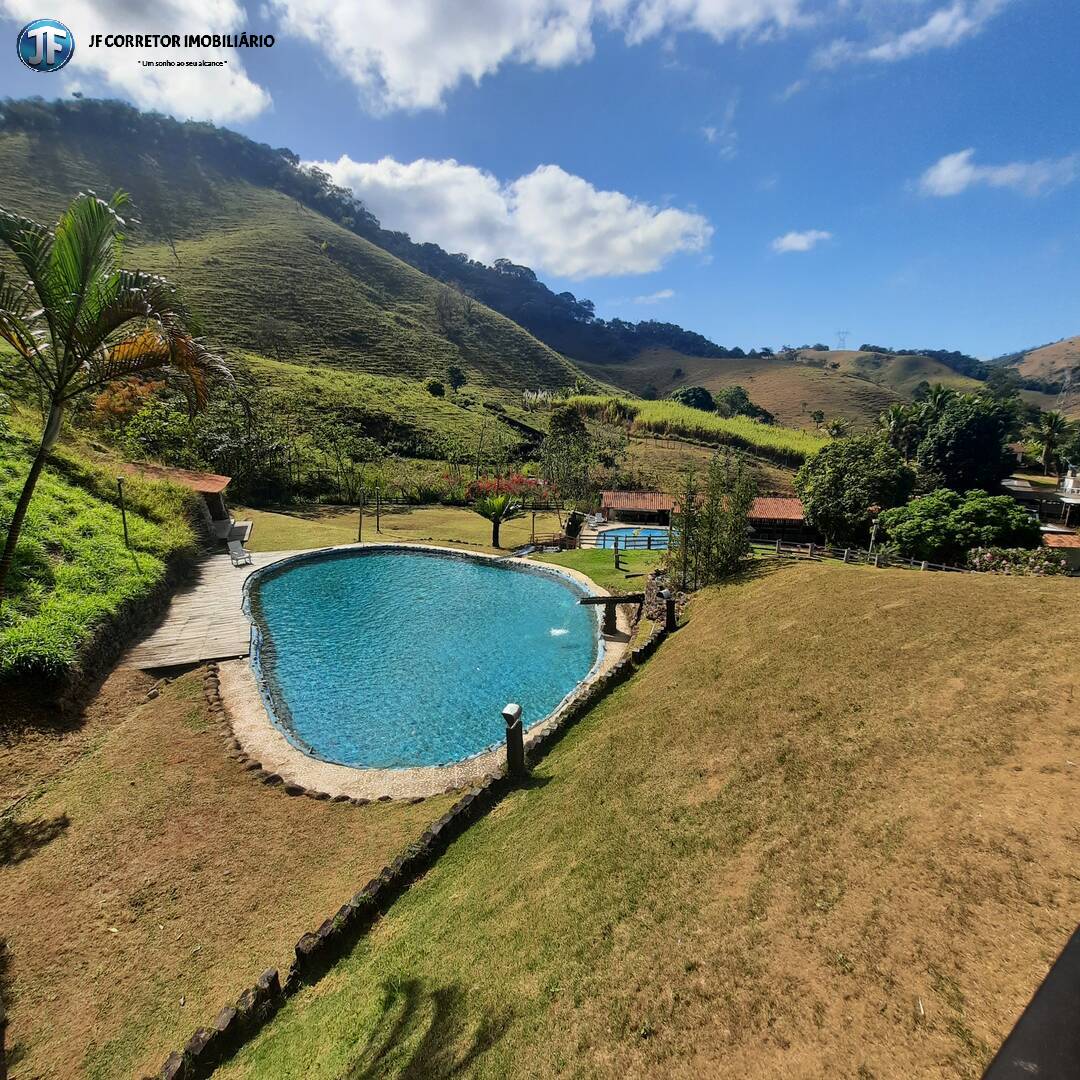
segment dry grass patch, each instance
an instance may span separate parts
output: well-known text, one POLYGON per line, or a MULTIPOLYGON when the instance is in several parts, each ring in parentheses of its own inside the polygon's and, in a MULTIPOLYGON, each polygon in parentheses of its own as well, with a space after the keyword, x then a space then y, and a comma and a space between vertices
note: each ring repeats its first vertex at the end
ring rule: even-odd
POLYGON ((444 797, 418 805, 351 807, 292 797, 260 784, 228 757, 206 711, 200 671, 184 675, 147 702, 148 676, 121 670, 106 684, 81 726, 71 731, 23 731, 6 738, 0 752, 4 796, 28 795, 0 825, 0 924, 8 945, 9 1044, 13 1077, 116 1077, 145 1075, 269 966, 287 965, 295 939, 320 923, 445 809, 444 797))
POLYGON ((1074 647, 1080 583, 873 570, 820 564, 768 568, 738 584, 707 591, 693 603, 692 618, 635 679, 582 721, 542 764, 535 781, 468 832, 323 984, 296 997, 259 1040, 223 1071, 229 1077, 521 1076, 977 1077, 1080 917, 1076 772, 1080 764, 1075 675, 1066 661, 1074 647))

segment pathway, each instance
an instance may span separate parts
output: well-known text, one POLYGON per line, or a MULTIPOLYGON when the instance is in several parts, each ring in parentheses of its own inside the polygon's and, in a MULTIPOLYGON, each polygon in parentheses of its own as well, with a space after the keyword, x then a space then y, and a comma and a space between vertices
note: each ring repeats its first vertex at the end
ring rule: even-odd
POLYGON ((250 624, 241 607, 243 583, 253 570, 299 553, 295 551, 253 553, 251 566, 234 567, 227 555, 210 556, 201 563, 192 582, 176 592, 164 620, 155 631, 131 648, 121 661, 122 666, 150 669, 248 656, 250 645, 250 624))

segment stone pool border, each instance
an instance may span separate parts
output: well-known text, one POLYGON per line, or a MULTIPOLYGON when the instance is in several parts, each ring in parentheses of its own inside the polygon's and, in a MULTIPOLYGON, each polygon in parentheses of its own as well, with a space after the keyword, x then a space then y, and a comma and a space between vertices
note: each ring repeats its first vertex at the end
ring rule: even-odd
MULTIPOLYGON (((346 954, 403 892, 435 865, 442 852, 473 823, 483 817, 519 785, 502 768, 469 789, 377 875, 312 932, 304 933, 295 944, 294 959, 283 979, 277 969, 269 968, 234 1003, 223 1006, 209 1026, 197 1028, 181 1049, 172 1051, 157 1075, 165 1080, 200 1080, 255 1038, 290 998, 305 986, 316 984, 337 960, 346 954)), ((585 688, 553 722, 528 742, 527 759, 531 767, 538 763, 573 724, 634 674, 669 634, 662 625, 657 625, 647 640, 631 650, 585 688)), ((203 684, 211 715, 219 718, 222 734, 228 737, 230 730, 219 690, 218 664, 208 665, 203 684)), ((261 778, 268 783, 281 783, 281 778, 266 774, 261 778)), ((312 797, 326 799, 325 795, 308 792, 312 797)))
MULTIPOLYGON (((417 800, 436 795, 458 791, 501 769, 506 751, 499 745, 461 761, 444 765, 393 769, 348 766, 312 756, 291 741, 271 715, 261 686, 248 658, 221 663, 217 671, 217 688, 229 727, 228 743, 247 767, 266 783, 283 785, 285 793, 358 804, 395 799, 417 800)), ((568 578, 590 595, 611 595, 585 575, 573 569, 522 558, 492 555, 443 546, 400 543, 360 543, 316 549, 272 562, 252 573, 244 583, 244 609, 257 629, 251 602, 251 586, 260 579, 298 563, 337 552, 418 551, 482 562, 509 564, 524 572, 568 578)), ((600 638, 600 655, 588 673, 549 716, 526 732, 526 751, 567 712, 590 685, 620 662, 626 654, 632 632, 629 617, 618 609, 618 636, 600 638)))

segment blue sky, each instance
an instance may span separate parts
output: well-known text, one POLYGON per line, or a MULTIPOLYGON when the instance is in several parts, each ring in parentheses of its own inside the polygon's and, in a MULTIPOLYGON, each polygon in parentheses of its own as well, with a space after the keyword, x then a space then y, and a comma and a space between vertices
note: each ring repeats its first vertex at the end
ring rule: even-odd
MULTIPOLYGON (((11 61, 0 65, 0 94, 106 94, 179 115, 204 116, 320 163, 362 197, 386 224, 489 261, 500 254, 530 264, 553 288, 592 298, 600 315, 675 321, 727 345, 836 343, 836 330, 850 330, 849 342, 961 349, 985 357, 1080 332, 1080 101, 1073 58, 1080 35, 1080 6, 1067 0, 469 0, 281 0, 262 6, 173 0, 140 17, 115 0, 76 0, 50 8, 84 42, 92 32, 272 32, 277 40, 272 50, 198 50, 231 59, 227 76, 208 70, 145 75, 138 58, 188 55, 182 50, 81 48, 63 73, 40 76, 11 61)), ((39 11, 26 0, 0 0, 10 34, 39 11)))

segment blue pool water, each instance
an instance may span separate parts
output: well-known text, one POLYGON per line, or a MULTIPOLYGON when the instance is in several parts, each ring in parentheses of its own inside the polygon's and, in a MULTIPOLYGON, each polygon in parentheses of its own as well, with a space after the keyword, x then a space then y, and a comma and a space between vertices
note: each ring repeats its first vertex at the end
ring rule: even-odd
POLYGON ((256 576, 251 588, 250 609, 261 637, 256 663, 272 715, 292 741, 317 757, 351 766, 400 767, 445 764, 476 754, 506 739, 501 709, 511 700, 522 705, 524 726, 531 727, 551 713, 595 665, 600 645, 597 608, 578 605, 582 590, 568 579, 551 573, 522 571, 484 561, 413 551, 392 550, 337 554, 300 560, 279 571, 256 576))
POLYGON ((606 548, 614 548, 615 542, 615 536, 619 538, 620 548, 624 546, 626 539, 630 539, 628 550, 646 549, 648 543, 646 537, 651 538, 651 548, 655 550, 665 550, 668 545, 669 529, 660 527, 621 527, 606 529, 599 533, 596 546, 606 548))

